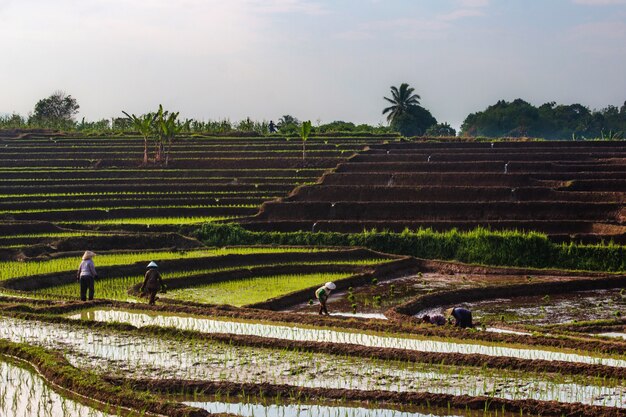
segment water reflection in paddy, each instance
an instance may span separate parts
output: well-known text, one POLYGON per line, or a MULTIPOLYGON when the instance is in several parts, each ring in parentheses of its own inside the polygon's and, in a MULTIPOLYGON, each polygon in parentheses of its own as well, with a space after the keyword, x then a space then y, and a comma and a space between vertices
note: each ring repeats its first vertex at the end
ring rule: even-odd
POLYGON ((428 352, 479 354, 491 356, 502 356, 529 359, 541 359, 604 365, 618 367, 626 367, 626 360, 546 350, 517 348, 473 343, 461 343, 403 337, 387 336, 337 330, 257 323, 166 314, 112 310, 96 309, 69 316, 74 319, 127 323, 139 327, 153 325, 209 333, 224 333, 240 335, 248 335, 291 340, 342 343, 381 348, 395 348, 428 352))

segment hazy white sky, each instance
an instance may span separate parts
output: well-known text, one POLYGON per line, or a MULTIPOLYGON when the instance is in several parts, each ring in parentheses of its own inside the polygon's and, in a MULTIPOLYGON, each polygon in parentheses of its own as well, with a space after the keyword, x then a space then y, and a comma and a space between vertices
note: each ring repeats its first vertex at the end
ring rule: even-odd
POLYGON ((376 124, 385 120, 381 113, 390 86, 408 82, 422 97, 421 103, 438 119, 458 127, 468 113, 480 110, 500 99, 523 98, 538 105, 550 100, 568 104, 576 101, 594 108, 623 104, 626 99, 626 0, 64 0, 0 0, 0 113, 30 113, 37 100, 61 89, 78 99, 82 116, 90 120, 121 116, 121 110, 137 113, 153 110, 162 102, 166 108, 181 111, 181 116, 202 119, 277 119, 284 114, 325 122, 341 120, 376 124))

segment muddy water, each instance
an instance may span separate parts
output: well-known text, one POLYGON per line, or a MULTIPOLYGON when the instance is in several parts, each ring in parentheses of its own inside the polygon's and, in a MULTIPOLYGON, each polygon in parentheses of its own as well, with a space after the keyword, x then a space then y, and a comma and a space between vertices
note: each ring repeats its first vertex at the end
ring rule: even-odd
MULTIPOLYGON (((471 303, 462 303, 457 306, 471 309, 475 320, 490 323, 500 322, 541 325, 566 323, 576 321, 585 321, 611 319, 617 315, 621 315, 626 308, 626 295, 622 294, 620 289, 575 292, 564 294, 496 299, 471 303)), ((426 310, 418 313, 420 315, 440 312, 451 306, 446 305, 433 309, 426 310)))
MULTIPOLYGON (((434 291, 441 291, 466 288, 548 281, 556 281, 572 279, 574 277, 552 276, 500 275, 425 273, 424 274, 410 275, 388 280, 380 281, 375 285, 367 285, 353 288, 351 292, 343 291, 332 294, 328 301, 329 311, 347 314, 354 312, 353 304, 355 304, 357 314, 381 314, 388 309, 403 303, 421 295, 427 294, 434 291)), ((301 303, 288 309, 288 311, 306 313, 317 313, 317 305, 310 306, 306 303, 301 303)))
POLYGON ((614 332, 604 332, 606 333, 602 333, 592 334, 595 336, 609 337, 613 338, 617 338, 626 339, 626 333, 614 332))
POLYGON ((52 324, 0 317, 0 338, 62 350, 73 366, 106 375, 130 378, 185 379, 247 383, 266 383, 317 388, 339 388, 359 390, 380 390, 402 392, 428 392, 470 396, 484 395, 513 399, 533 399, 551 401, 576 402, 623 407, 622 398, 626 398, 626 390, 616 382, 596 380, 586 377, 566 377, 547 374, 531 374, 518 372, 377 360, 281 350, 240 347, 203 341, 149 337, 138 337, 130 332, 110 332, 94 329, 74 328, 67 325, 52 324))
POLYGON ((391 409, 341 406, 332 406, 315 404, 277 405, 267 405, 256 403, 234 403, 211 401, 185 401, 184 403, 191 406, 204 409, 212 413, 228 413, 245 417, 257 417, 261 416, 272 417, 480 417, 489 417, 493 414, 488 412, 470 411, 433 412, 429 411, 403 411, 391 409))
POLYGON ((0 416, 7 417, 11 416, 30 417, 60 417, 67 416, 112 417, 119 414, 111 414, 105 413, 65 398, 51 389, 42 378, 35 374, 35 372, 4 358, 0 354, 0 416))
POLYGON ((100 321, 128 323, 138 327, 153 325, 209 333, 224 333, 303 341, 312 341, 355 344, 371 347, 396 348, 418 351, 451 353, 480 354, 491 356, 501 356, 530 359, 560 360, 558 361, 598 364, 619 367, 626 367, 626 359, 620 359, 592 356, 548 350, 528 349, 473 343, 457 343, 414 338, 389 337, 371 334, 312 328, 210 319, 176 315, 168 315, 128 311, 95 309, 70 316, 75 319, 84 319, 100 321))

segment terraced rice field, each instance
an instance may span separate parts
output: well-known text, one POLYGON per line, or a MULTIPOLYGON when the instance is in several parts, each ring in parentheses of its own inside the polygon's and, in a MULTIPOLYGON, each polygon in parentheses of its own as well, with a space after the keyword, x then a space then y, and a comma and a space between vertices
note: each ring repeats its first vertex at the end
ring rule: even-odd
POLYGON ((215 221, 222 221, 255 214, 263 202, 285 196, 296 186, 315 182, 325 172, 369 145, 395 139, 383 136, 344 138, 310 138, 306 157, 303 161, 299 141, 287 138, 182 138, 173 146, 170 166, 141 166, 144 142, 139 138, 36 137, 0 140, 0 220, 3 224, 0 242, 0 258, 27 256, 49 252, 78 250, 87 246, 97 250, 111 248, 154 249, 166 247, 162 240, 169 241, 171 246, 187 248, 195 244, 175 236, 149 235, 156 232, 176 232, 183 226, 215 221), (132 246, 129 233, 144 232, 132 246), (118 235, 121 241, 117 244, 112 243, 118 235))
POLYGON ((349 230, 384 224, 392 228, 416 225, 485 224, 506 211, 510 215, 492 224, 524 225, 528 218, 555 230, 554 239, 567 232, 591 240, 601 235, 619 238, 624 195, 621 143, 577 144, 528 144, 391 143, 380 145, 384 138, 317 138, 307 142, 307 158, 303 163, 299 141, 276 138, 188 138, 178 144, 171 167, 140 167, 141 140, 124 138, 40 138, 2 141, 0 145, 0 365, 0 416, 193 416, 222 415, 410 417, 626 416, 626 321, 622 317, 624 270, 616 273, 498 268, 389 255, 361 248, 262 246, 208 248, 185 234, 201 222, 236 218, 250 228, 349 230), (79 302, 75 272, 83 249, 94 249, 97 274, 94 302, 79 302), (438 313, 454 305, 474 310, 475 329, 427 325, 420 320, 424 313, 438 313), (157 261, 167 287, 152 307, 139 290, 148 261, 157 261), (329 299, 330 316, 319 317, 313 291, 329 280, 338 286, 329 299), (496 171, 507 162, 507 174, 496 171))
POLYGON ((258 215, 245 221, 246 227, 257 230, 305 230, 355 232, 372 228, 394 230, 425 228, 470 230, 478 226, 494 229, 512 229, 541 231, 561 240, 577 239, 626 241, 625 213, 623 204, 626 199, 626 146, 625 142, 548 142, 440 143, 425 142, 421 143, 376 145, 341 164, 331 173, 327 173, 319 183, 302 186, 284 200, 265 203, 258 215))

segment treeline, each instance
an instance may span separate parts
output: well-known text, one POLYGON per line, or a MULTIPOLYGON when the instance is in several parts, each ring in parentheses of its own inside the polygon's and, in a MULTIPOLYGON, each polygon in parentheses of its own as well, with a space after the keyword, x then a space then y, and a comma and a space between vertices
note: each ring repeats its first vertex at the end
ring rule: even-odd
POLYGON ((626 131, 626 102, 620 108, 610 105, 600 110, 592 110, 580 104, 558 105, 554 102, 546 103, 537 107, 521 99, 517 99, 511 102, 501 100, 483 111, 470 114, 465 120, 461 128, 461 136, 512 137, 532 137, 550 139, 623 139, 626 131))
MULTIPOLYGON (((524 137, 551 139, 623 139, 626 131, 626 102, 619 108, 611 105, 599 110, 592 110, 580 104, 563 105, 550 102, 537 107, 521 99, 510 101, 501 100, 484 110, 468 115, 461 127, 460 136, 471 138, 491 138, 524 137)), ((312 124, 311 135, 336 134, 400 134, 407 137, 453 137, 458 133, 447 123, 439 123, 427 109, 420 105, 420 98, 408 84, 402 83, 399 88, 391 87, 391 98, 384 97, 388 105, 382 112, 387 115, 388 125, 379 124, 375 126, 342 121, 312 124)), ((50 96, 37 102, 33 112, 26 117, 19 114, 0 115, 0 129, 56 129, 64 131, 76 131, 87 134, 134 133, 135 126, 130 118, 121 116, 97 121, 74 120, 79 108, 77 100, 59 90, 50 96)), ((183 133, 218 135, 239 134, 268 135, 272 134, 297 135, 303 124, 294 116, 284 115, 277 120, 258 121, 248 118, 235 122, 228 120, 202 120, 186 119, 186 125, 183 133)))
POLYGON ((545 235, 533 232, 505 231, 492 231, 480 228, 467 232, 460 232, 456 230, 445 232, 437 232, 427 229, 399 233, 374 231, 351 234, 328 232, 292 232, 288 233, 272 232, 255 232, 249 231, 236 224, 209 224, 201 225, 196 233, 197 237, 209 246, 250 245, 295 245, 318 246, 359 246, 386 253, 413 256, 428 259, 451 260, 482 265, 618 272, 626 272, 626 247, 613 244, 600 245, 564 244, 553 243, 545 235))
MULTIPOLYGON (((135 131, 135 125, 126 117, 88 121, 84 119, 78 121, 70 119, 44 118, 31 116, 27 117, 15 114, 0 116, 0 129, 54 129, 71 132, 73 131, 85 133, 126 133, 135 131)), ((240 133, 263 135, 270 135, 270 120, 257 121, 247 118, 240 121, 232 121, 228 119, 218 120, 209 120, 205 121, 190 119, 184 133, 224 135, 240 133)), ((312 125, 312 135, 331 133, 344 133, 392 134, 396 133, 392 127, 381 125, 374 126, 365 124, 357 125, 351 122, 339 121, 334 121, 330 123, 312 125)), ((276 123, 277 133, 284 135, 296 135, 300 127, 300 121, 294 117, 288 115, 280 118, 276 123), (286 117, 286 122, 280 122, 286 117)))

